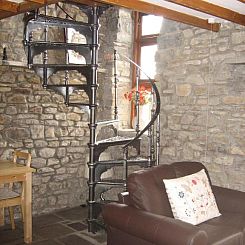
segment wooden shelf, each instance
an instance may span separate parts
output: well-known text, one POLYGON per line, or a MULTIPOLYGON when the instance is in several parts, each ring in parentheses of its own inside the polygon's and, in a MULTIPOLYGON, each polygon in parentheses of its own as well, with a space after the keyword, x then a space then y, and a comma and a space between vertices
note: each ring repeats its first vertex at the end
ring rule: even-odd
POLYGON ((0 63, 0 65, 4 66, 19 67, 27 68, 27 64, 23 62, 17 61, 12 61, 6 60, 8 61, 1 60, 0 63))

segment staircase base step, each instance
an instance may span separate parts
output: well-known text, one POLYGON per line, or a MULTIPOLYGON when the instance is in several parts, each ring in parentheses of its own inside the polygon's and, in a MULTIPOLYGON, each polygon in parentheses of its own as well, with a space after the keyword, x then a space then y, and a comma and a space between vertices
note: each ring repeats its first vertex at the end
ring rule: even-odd
POLYGON ((108 200, 102 200, 98 202, 96 202, 96 205, 102 206, 112 202, 117 202, 118 204, 118 201, 116 200, 110 200, 106 199, 108 200))
POLYGON ((100 218, 96 219, 88 220, 88 222, 90 229, 89 231, 95 234, 97 232, 101 230, 105 230, 106 228, 106 226, 102 218, 100 218))
POLYGON ((106 229, 106 226, 103 219, 94 219, 93 222, 97 227, 99 229, 106 229))

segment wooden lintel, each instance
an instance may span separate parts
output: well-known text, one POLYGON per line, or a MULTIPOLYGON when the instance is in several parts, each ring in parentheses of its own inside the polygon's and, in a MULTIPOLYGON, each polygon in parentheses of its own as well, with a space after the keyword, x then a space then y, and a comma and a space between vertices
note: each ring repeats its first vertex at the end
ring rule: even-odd
POLYGON ((102 5, 102 4, 96 1, 92 0, 69 0, 65 2, 73 4, 71 3, 74 3, 83 4, 91 6, 98 6, 102 5))
POLYGON ((20 3, 19 10, 20 13, 22 13, 33 10, 39 8, 40 8, 46 5, 47 3, 47 5, 52 4, 63 1, 61 0, 45 0, 45 3, 38 3, 37 1, 33 2, 35 1, 27 1, 20 3))
POLYGON ((9 12, 0 10, 0 20, 6 18, 13 16, 15 14, 13 12, 9 12))
POLYGON ((17 13, 18 11, 18 3, 8 1, 4 0, 0 0, 0 10, 10 12, 17 13))
POLYGON ((30 2, 42 4, 46 4, 46 0, 25 0, 25 2, 30 2))
POLYGON ((184 6, 202 12, 224 19, 228 20, 241 25, 245 25, 245 15, 238 13, 226 8, 219 6, 203 0, 197 0, 193 1, 185 0, 170 0, 170 2, 184 6))
POLYGON ((114 5, 115 5, 131 9, 137 11, 149 14, 152 14, 162 16, 168 19, 180 22, 194 26, 209 30, 216 32, 218 32, 220 28, 220 24, 215 23, 213 24, 207 22, 209 21, 197 17, 186 14, 157 5, 154 5, 150 3, 140 0, 98 0, 96 1, 114 5))

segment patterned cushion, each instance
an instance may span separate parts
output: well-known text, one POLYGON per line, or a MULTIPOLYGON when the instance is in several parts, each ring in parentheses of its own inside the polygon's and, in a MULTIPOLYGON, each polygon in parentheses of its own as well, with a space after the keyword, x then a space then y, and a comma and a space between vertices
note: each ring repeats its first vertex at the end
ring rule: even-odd
POLYGON ((217 217, 221 215, 219 211, 205 171, 204 169, 194 174, 188 175, 180 178, 172 179, 165 179, 163 180, 172 210, 174 218, 196 225, 201 223, 212 218, 217 217))

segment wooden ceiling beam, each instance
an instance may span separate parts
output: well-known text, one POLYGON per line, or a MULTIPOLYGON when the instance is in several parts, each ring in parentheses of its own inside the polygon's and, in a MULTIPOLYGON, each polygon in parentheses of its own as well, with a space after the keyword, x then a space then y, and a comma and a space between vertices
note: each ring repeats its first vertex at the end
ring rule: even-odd
POLYGON ((4 0, 0 0, 0 10, 10 12, 17 13, 18 11, 18 5, 20 4, 13 2, 4 0))
POLYGON ((34 2, 25 1, 25 2, 20 3, 19 8, 19 13, 23 13, 34 10, 35 9, 43 7, 46 4, 42 4, 34 2))
POLYGON ((207 21, 208 20, 202 19, 197 17, 182 13, 157 5, 153 5, 147 2, 140 0, 98 0, 96 1, 101 2, 109 4, 116 5, 127 8, 144 13, 157 15, 165 17, 165 18, 180 22, 198 27, 216 32, 218 32, 220 28, 220 25, 216 23, 212 24, 207 21))
MULTIPOLYGON (((34 10, 35 9, 40 8, 46 5, 52 4, 63 1, 63 0, 35 0, 33 1, 24 1, 20 3, 16 3, 17 5, 17 11, 15 12, 10 12, 10 10, 2 10, 0 6, 0 20, 6 18, 10 17, 14 15, 23 13, 34 10), (44 1, 46 2, 44 3, 43 3, 44 1), (36 1, 40 1, 38 2, 36 1), (42 1, 42 4, 41 2, 42 1)), ((2 0, 0 0, 0 3, 2 3, 2 0)))
POLYGON ((40 8, 46 5, 54 4, 59 2, 63 2, 72 3, 72 2, 85 4, 94 5, 94 4, 97 5, 99 4, 95 1, 93 0, 67 0, 69 1, 63 0, 23 0, 23 2, 17 3, 16 3, 9 1, 4 0, 0 0, 0 20, 6 18, 10 17, 14 15, 23 13, 34 10, 35 9, 40 8), (4 5, 5 2, 13 4, 13 6, 12 5, 4 5), (13 8, 14 5, 17 8, 15 9, 13 8))
POLYGON ((25 0, 24 2, 20 3, 20 7, 19 8, 21 12, 24 12, 32 10, 37 8, 44 7, 42 6, 53 4, 61 2, 72 3, 78 3, 88 5, 96 5, 96 2, 93 0, 25 0))
POLYGON ((188 1, 190 0, 167 0, 170 2, 186 7, 202 12, 215 16, 220 18, 225 19, 230 21, 241 25, 245 25, 245 15, 238 13, 226 8, 216 5, 213 4, 209 2, 202 0, 188 1))

